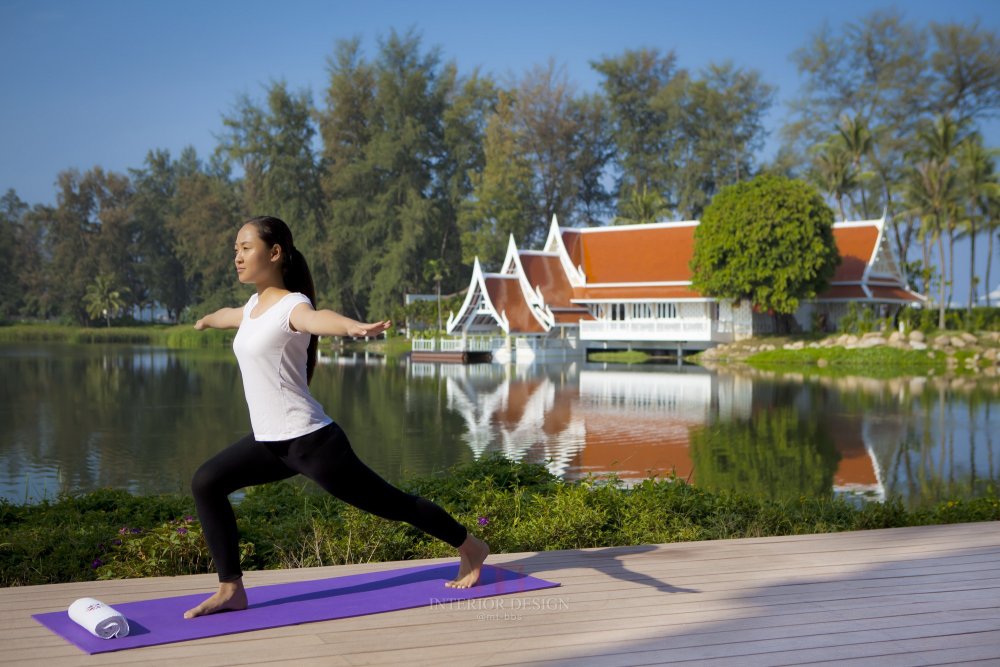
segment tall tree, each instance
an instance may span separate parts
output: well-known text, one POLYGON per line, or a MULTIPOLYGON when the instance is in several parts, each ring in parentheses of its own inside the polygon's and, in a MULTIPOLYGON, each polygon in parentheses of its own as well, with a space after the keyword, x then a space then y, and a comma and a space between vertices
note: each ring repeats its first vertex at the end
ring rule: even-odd
POLYGON ((25 250, 24 246, 29 240, 24 231, 24 221, 29 208, 17 195, 14 189, 8 189, 0 199, 0 246, 7 249, 7 260, 0 263, 0 320, 13 317, 21 313, 24 307, 24 294, 26 286, 21 274, 26 267, 22 262, 25 250))
POLYGON ((513 88, 514 121, 521 130, 518 135, 520 154, 532 166, 534 195, 536 210, 526 243, 536 243, 542 241, 553 216, 558 215, 564 224, 573 225, 580 216, 578 211, 583 203, 579 197, 583 191, 598 199, 601 195, 592 188, 600 178, 609 154, 601 143, 600 119, 596 117, 597 107, 584 98, 578 98, 564 68, 550 60, 546 67, 536 66, 525 73, 513 88), (597 137, 584 136, 596 129, 597 137))
MULTIPOLYGON (((173 239, 174 254, 181 267, 189 302, 196 305, 199 313, 225 307, 244 302, 247 296, 236 280, 233 262, 232 247, 240 222, 244 217, 237 194, 229 180, 219 175, 210 174, 181 160, 178 166, 178 174, 173 204, 165 224, 173 239)), ((182 313, 171 313, 176 318, 182 313)))
POLYGON ((873 150, 873 139, 865 120, 858 116, 853 117, 843 114, 837 131, 844 150, 850 158, 857 179, 856 186, 861 196, 861 216, 864 220, 869 218, 869 213, 865 190, 865 181, 867 177, 864 163, 873 150))
POLYGON ((687 75, 676 67, 676 58, 672 51, 662 55, 657 49, 629 50, 617 57, 606 57, 590 64, 602 75, 601 85, 607 102, 611 123, 611 135, 616 149, 613 161, 615 172, 615 194, 620 202, 623 193, 643 188, 659 192, 670 203, 669 182, 675 165, 671 162, 679 134, 679 111, 676 103, 686 84, 687 75))
POLYGON ((329 267, 323 253, 310 250, 321 250, 324 237, 325 201, 321 184, 321 167, 319 157, 314 150, 313 140, 317 133, 311 96, 307 91, 291 92, 282 80, 268 85, 265 106, 245 96, 239 98, 233 113, 222 118, 227 132, 222 136, 218 151, 228 159, 240 165, 243 171, 243 215, 273 215, 286 221, 293 231, 296 246, 305 251, 316 282, 326 284, 329 267))
POLYGON ((131 290, 141 288, 141 280, 132 261, 134 226, 131 219, 130 200, 133 191, 127 177, 96 167, 82 174, 74 170, 63 171, 58 178, 57 206, 51 210, 51 217, 46 223, 47 252, 51 255, 51 271, 60 278, 61 289, 57 291, 55 306, 58 313, 82 323, 88 321, 83 302, 85 288, 100 274, 110 275, 115 283, 124 285, 131 290))
MULTIPOLYGON (((697 219, 713 196, 721 187, 751 178, 753 174, 755 153, 762 147, 765 134, 762 118, 773 102, 774 88, 762 82, 758 72, 738 69, 730 63, 709 65, 698 77, 689 81, 680 100, 681 130, 678 142, 676 169, 671 179, 678 214, 687 219, 697 219)), ((672 96, 668 95, 659 102, 665 104, 676 103, 672 96)))
POLYGON ((925 285, 929 285, 931 266, 929 248, 930 242, 936 242, 940 259, 938 308, 939 312, 938 325, 940 329, 945 329, 945 310, 947 301, 945 293, 946 280, 943 239, 945 227, 954 207, 956 188, 954 169, 936 157, 926 157, 911 170, 907 193, 907 198, 913 212, 919 216, 923 223, 920 228, 920 236, 924 246, 925 285))
MULTIPOLYGON (((968 307, 969 317, 975 303, 978 278, 976 272, 976 239, 985 228, 988 237, 992 239, 992 230, 990 226, 991 201, 1000 200, 1000 185, 995 168, 993 157, 983 146, 982 137, 979 133, 972 133, 963 142, 960 148, 958 157, 959 183, 967 228, 967 233, 970 240, 969 281, 970 285, 968 307)), ((989 294, 991 287, 989 283, 992 252, 991 245, 987 263, 985 282, 987 306, 989 304, 989 294)))
POLYGON ((960 207, 958 199, 960 194, 956 180, 957 174, 957 157, 959 146, 964 139, 962 135, 962 127, 947 115, 940 115, 921 129, 918 135, 922 144, 921 154, 926 158, 936 163, 936 169, 948 174, 949 180, 956 185, 947 190, 948 197, 944 202, 943 217, 938 218, 939 233, 946 235, 948 240, 948 257, 939 256, 943 280, 947 274, 947 296, 945 303, 950 303, 954 287, 954 242, 959 225, 960 207))
POLYGON ((369 207, 381 187, 382 176, 374 167, 369 157, 369 150, 379 124, 376 106, 376 68, 362 57, 359 39, 339 41, 327 62, 329 77, 325 106, 320 112, 319 119, 325 169, 322 178, 324 193, 329 205, 327 209, 327 225, 329 232, 324 251, 332 263, 329 285, 317 285, 318 294, 334 307, 365 321, 371 277, 355 271, 359 257, 367 243, 365 236, 370 217, 369 207))
POLYGON ((495 112, 490 118, 484 140, 485 163, 481 172, 472 176, 473 192, 460 211, 459 220, 462 231, 463 263, 470 264, 477 256, 487 269, 498 269, 504 255, 508 237, 512 235, 521 243, 527 242, 538 227, 536 203, 534 199, 532 166, 521 152, 520 128, 515 121, 514 102, 510 93, 501 93, 495 112))
POLYGON ((373 313, 393 313, 402 308, 404 293, 425 288, 428 284, 422 273, 423 259, 440 256, 442 246, 449 247, 448 239, 456 235, 453 206, 441 200, 455 166, 446 159, 445 113, 460 86, 453 67, 442 67, 438 50, 422 51, 419 36, 412 32, 401 34, 394 32, 380 41, 377 57, 370 63, 362 59, 357 41, 340 43, 331 64, 331 84, 327 96, 327 107, 322 114, 324 151, 329 171, 325 181, 332 208, 330 233, 345 240, 338 254, 348 264, 347 275, 341 277, 341 294, 349 301, 346 305, 360 317, 373 313), (364 115, 360 118, 349 118, 351 110, 364 115))
POLYGON ((824 25, 793 57, 803 81, 801 97, 792 103, 792 121, 783 128, 784 139, 803 156, 809 155, 810 148, 827 140, 845 113, 856 124, 865 126, 873 137, 869 159, 877 177, 877 188, 868 191, 866 205, 888 209, 891 236, 896 254, 905 263, 916 230, 914 218, 908 216, 899 185, 904 182, 903 173, 908 165, 907 156, 913 149, 916 129, 926 109, 927 94, 931 81, 927 68, 927 37, 921 29, 904 20, 900 12, 878 10, 839 29, 824 25))
MULTIPOLYGON (((178 168, 167 150, 155 150, 148 153, 142 168, 130 170, 135 192, 132 202, 132 214, 136 224, 136 248, 138 268, 148 301, 158 304, 167 311, 169 318, 175 321, 179 314, 190 302, 190 294, 184 276, 184 269, 176 252, 176 240, 168 221, 175 214, 178 203, 176 197, 178 168)), ((197 170, 197 159, 192 148, 186 148, 182 160, 187 163, 193 160, 197 170)))
POLYGON ((931 24, 930 29, 935 46, 930 59, 934 80, 931 90, 931 109, 934 113, 951 116, 960 124, 986 117, 995 116, 1000 106, 1000 39, 995 31, 982 28, 977 21, 969 25, 955 23, 931 24))
POLYGON ((809 173, 810 179, 815 183, 828 195, 836 201, 842 221, 847 219, 846 209, 844 204, 845 200, 850 201, 851 194, 857 186, 858 176, 849 155, 839 138, 835 136, 815 146, 811 152, 813 158, 809 173))

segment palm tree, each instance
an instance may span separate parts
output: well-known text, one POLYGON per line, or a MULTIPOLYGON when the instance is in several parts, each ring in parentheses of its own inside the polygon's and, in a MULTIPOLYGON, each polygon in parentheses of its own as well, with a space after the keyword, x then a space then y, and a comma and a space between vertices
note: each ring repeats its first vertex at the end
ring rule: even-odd
POLYGON ((984 148, 981 135, 973 132, 963 143, 959 155, 959 165, 963 197, 967 204, 967 220, 970 239, 970 293, 968 308, 970 316, 975 300, 975 286, 977 282, 975 274, 975 247, 976 237, 981 231, 981 225, 986 225, 989 242, 989 253, 985 283, 988 306, 990 287, 990 264, 992 260, 992 229, 990 212, 991 201, 1000 198, 1000 185, 994 167, 993 156, 997 151, 989 151, 984 148))
POLYGON ((94 319, 103 316, 109 328, 111 315, 116 313, 126 306, 124 297, 128 292, 127 288, 115 289, 112 275, 102 274, 97 276, 92 284, 87 287, 84 297, 84 303, 88 316, 94 319))
POLYGON ((844 203, 845 198, 850 199, 850 193, 854 191, 858 185, 857 173, 852 164, 852 160, 839 141, 831 140, 818 145, 814 151, 812 178, 827 194, 834 198, 837 203, 842 221, 847 219, 844 203))
POLYGON ((659 192, 655 191, 648 191, 645 184, 640 191, 638 187, 632 189, 624 200, 621 206, 622 215, 615 218, 615 225, 632 224, 643 224, 654 223, 666 216, 669 211, 669 207, 659 192))
POLYGON ((448 274, 448 268, 442 259, 428 259, 425 265, 424 272, 424 278, 435 283, 437 302, 437 331, 441 333, 442 329, 441 296, 441 283, 448 274))
MULTIPOLYGON (((907 198, 914 213, 920 216, 921 220, 920 236, 924 244, 925 261, 929 256, 927 244, 929 239, 937 242, 941 266, 939 285, 939 328, 945 329, 945 263, 943 241, 943 223, 952 213, 955 198, 956 182, 955 174, 952 169, 935 158, 929 158, 917 164, 911 172, 907 192, 907 198)), ((929 261, 926 265, 929 272, 929 261)))
POLYGON ((841 121, 838 129, 839 137, 848 156, 850 156, 853 169, 857 181, 856 185, 860 191, 862 206, 862 216, 867 220, 868 212, 863 180, 871 174, 862 171, 862 162, 871 152, 873 148, 873 139, 866 122, 860 115, 851 118, 845 114, 841 117, 841 121))
MULTIPOLYGON (((947 113, 936 117, 930 126, 919 132, 919 138, 924 147, 923 155, 937 163, 937 169, 954 173, 956 169, 955 160, 960 143, 959 136, 961 128, 947 113)), ((951 187, 948 192, 951 196, 943 210, 944 217, 939 220, 939 224, 943 224, 948 236, 949 255, 948 266, 948 302, 950 302, 954 281, 954 244, 960 208, 957 199, 959 193, 955 187, 951 187)))

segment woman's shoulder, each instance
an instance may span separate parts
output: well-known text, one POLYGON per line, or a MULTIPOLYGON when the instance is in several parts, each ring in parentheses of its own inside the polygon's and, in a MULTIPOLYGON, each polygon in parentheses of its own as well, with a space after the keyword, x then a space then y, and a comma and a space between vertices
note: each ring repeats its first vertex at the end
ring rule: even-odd
POLYGON ((288 301, 292 304, 308 303, 308 304, 312 305, 311 299, 306 295, 300 292, 290 292, 281 298, 288 301))

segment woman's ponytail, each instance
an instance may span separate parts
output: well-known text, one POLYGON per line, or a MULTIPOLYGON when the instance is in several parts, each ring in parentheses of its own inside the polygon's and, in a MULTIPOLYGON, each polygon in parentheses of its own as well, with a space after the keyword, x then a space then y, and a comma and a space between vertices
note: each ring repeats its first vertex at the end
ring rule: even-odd
MULTIPOLYGON (((308 297, 315 309, 316 299, 314 283, 305 257, 295 248, 290 229, 282 220, 269 216, 261 216, 250 219, 246 222, 255 226, 261 239, 270 247, 279 244, 284 254, 282 265, 282 274, 285 288, 292 292, 299 292, 308 297)), ((307 382, 311 382, 316 363, 318 342, 318 336, 311 335, 307 351, 307 382)))

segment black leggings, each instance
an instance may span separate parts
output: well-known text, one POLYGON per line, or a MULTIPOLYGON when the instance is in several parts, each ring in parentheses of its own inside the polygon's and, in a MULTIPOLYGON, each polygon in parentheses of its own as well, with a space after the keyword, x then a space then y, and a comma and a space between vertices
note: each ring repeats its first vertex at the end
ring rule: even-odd
POLYGON ((193 476, 192 490, 208 547, 218 570, 220 582, 232 582, 242 577, 239 559, 239 536, 235 515, 227 495, 241 488, 289 478, 301 473, 339 499, 363 510, 387 519, 407 522, 455 547, 461 546, 468 531, 437 504, 394 488, 358 459, 342 429, 334 422, 314 432, 286 441, 256 441, 251 434, 233 444, 203 464, 193 476))

